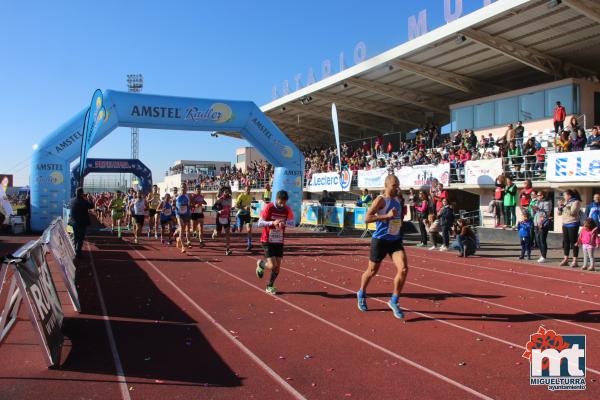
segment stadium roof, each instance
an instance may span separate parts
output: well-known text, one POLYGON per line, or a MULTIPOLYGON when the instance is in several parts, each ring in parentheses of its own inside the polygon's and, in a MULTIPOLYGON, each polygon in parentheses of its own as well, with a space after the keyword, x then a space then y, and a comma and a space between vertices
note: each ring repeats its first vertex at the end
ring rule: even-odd
POLYGON ((388 132, 407 132, 430 122, 445 126, 450 120, 448 105, 569 77, 591 79, 597 81, 600 69, 600 0, 499 0, 485 7, 345 70, 264 105, 261 109, 298 145, 332 142, 331 102, 335 102, 338 109, 341 140, 346 141, 388 132))

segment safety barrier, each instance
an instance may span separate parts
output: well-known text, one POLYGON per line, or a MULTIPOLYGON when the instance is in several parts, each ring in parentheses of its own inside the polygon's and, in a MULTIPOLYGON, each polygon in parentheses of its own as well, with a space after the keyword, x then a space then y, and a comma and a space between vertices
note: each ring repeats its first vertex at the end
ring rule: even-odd
POLYGON ((301 226, 306 227, 327 227, 339 229, 340 234, 347 229, 351 229, 361 231, 363 237, 375 230, 375 223, 366 223, 366 216, 367 208, 361 207, 331 206, 323 206, 315 204, 304 203, 302 206, 301 226))
POLYGON ((58 265, 58 269, 65 285, 75 311, 81 311, 75 280, 76 268, 73 262, 75 251, 60 217, 53 221, 39 239, 29 242, 10 255, 5 257, 0 268, 0 302, 3 306, 0 316, 0 345, 16 322, 20 306, 24 301, 31 322, 48 366, 53 366, 59 363, 63 343, 62 324, 64 315, 54 280, 48 264, 47 254, 52 254, 53 258, 58 265))

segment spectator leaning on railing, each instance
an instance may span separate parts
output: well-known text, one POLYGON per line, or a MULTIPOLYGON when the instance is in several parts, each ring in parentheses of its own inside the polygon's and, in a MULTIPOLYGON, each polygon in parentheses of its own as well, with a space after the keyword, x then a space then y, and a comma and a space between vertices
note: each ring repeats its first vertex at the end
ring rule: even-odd
POLYGON ((594 127, 591 134, 588 138, 587 141, 588 147, 592 150, 600 150, 600 131, 598 127, 594 127))
POLYGON ((571 137, 571 151, 583 151, 587 143, 587 140, 584 129, 577 129, 575 138, 571 137))

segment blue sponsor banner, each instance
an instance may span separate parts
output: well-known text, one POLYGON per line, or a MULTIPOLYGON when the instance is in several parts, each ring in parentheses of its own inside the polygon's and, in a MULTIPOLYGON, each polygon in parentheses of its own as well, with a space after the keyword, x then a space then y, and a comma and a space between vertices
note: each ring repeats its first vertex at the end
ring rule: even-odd
POLYGON ((313 174, 307 185, 307 190, 311 192, 320 192, 324 190, 332 192, 349 191, 351 185, 353 173, 352 171, 345 170, 340 173, 336 172, 313 174))
MULTIPOLYGON (((82 149, 80 159, 80 177, 84 177, 84 170, 86 165, 88 153, 94 138, 100 126, 106 117, 106 113, 103 101, 103 95, 101 90, 97 89, 93 95, 92 100, 85 119, 83 131, 82 149)), ((83 186, 83 179, 81 179, 80 185, 83 186)))
POLYGON ((357 229, 366 229, 367 226, 365 221, 366 219, 366 214, 367 208, 357 207, 355 208, 354 209, 354 228, 357 229))
POLYGON ((323 213, 323 224, 326 226, 344 228, 344 217, 345 213, 344 211, 344 207, 327 206, 322 207, 323 213))
POLYGON ((302 204, 301 224, 310 225, 319 225, 319 219, 321 207, 317 205, 306 204, 302 204))
POLYGON ((266 204, 267 203, 261 202, 253 202, 251 208, 251 213, 250 211, 251 218, 254 218, 259 219, 260 215, 266 204))

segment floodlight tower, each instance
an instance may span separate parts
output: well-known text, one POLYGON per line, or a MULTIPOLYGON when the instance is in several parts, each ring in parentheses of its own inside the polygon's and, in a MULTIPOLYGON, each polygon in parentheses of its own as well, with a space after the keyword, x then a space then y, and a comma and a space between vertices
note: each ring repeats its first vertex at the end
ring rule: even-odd
MULTIPOLYGON (((131 92, 138 93, 142 91, 143 85, 143 74, 127 74, 127 81, 128 91, 131 92)), ((131 159, 139 159, 139 128, 135 127, 136 128, 131 128, 131 159)), ((133 174, 130 178, 131 183, 134 178, 133 174)))

